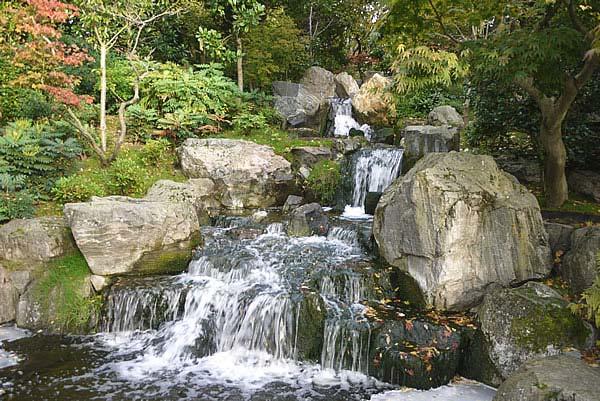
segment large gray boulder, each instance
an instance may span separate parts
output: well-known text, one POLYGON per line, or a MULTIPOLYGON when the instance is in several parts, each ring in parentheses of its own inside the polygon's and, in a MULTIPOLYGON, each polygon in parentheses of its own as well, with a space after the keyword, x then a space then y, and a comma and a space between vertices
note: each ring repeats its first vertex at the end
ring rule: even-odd
POLYGON ((389 90, 392 84, 392 80, 379 74, 376 74, 362 85, 358 93, 353 97, 352 102, 354 111, 361 123, 365 123, 375 127, 385 127, 390 126, 392 121, 396 114, 394 98, 390 95, 389 90))
MULTIPOLYGON (((477 321, 483 336, 484 345, 480 348, 485 350, 500 378, 506 379, 526 361, 540 357, 560 354, 565 349, 575 348, 582 349, 593 345, 592 328, 569 310, 569 304, 556 291, 541 283, 531 282, 514 289, 494 288, 486 295, 482 304, 477 311, 477 321)), ((500 382, 493 382, 489 384, 498 385, 500 382)))
POLYGON ((121 197, 109 197, 105 198, 94 198, 91 202, 67 204, 64 208, 64 213, 69 224, 78 247, 85 258, 93 275, 106 276, 132 274, 163 274, 180 272, 186 268, 192 254, 192 250, 200 241, 200 228, 195 210, 185 203, 159 202, 121 197))
POLYGON ((510 284, 547 276, 551 268, 551 254, 538 203, 535 197, 511 176, 499 170, 492 157, 453 153, 429 153, 407 174, 394 182, 383 194, 375 213, 373 231, 381 254, 388 263, 406 272, 416 280, 429 303, 440 309, 462 310, 477 304, 483 296, 486 288, 490 283, 510 284))
POLYGON ((322 101, 328 98, 336 97, 336 85, 335 78, 333 73, 321 67, 313 66, 306 71, 301 81, 301 83, 308 92, 317 97, 322 101))
POLYGON ((549 237, 549 244, 554 257, 565 255, 563 254, 571 249, 571 238, 574 231, 574 227, 569 225, 559 223, 549 222, 545 222, 544 225, 549 237))
POLYGON ((42 218, 13 220, 1 226, 0 227, 0 260, 11 261, 46 261, 52 258, 62 255, 68 251, 74 249, 70 235, 69 229, 62 217, 44 217, 42 218))
POLYGON ((358 93, 360 89, 358 84, 354 78, 350 74, 343 72, 336 75, 334 79, 335 79, 336 89, 336 93, 339 98, 352 98, 358 93))
POLYGON ((538 184, 542 182, 542 170, 538 161, 534 159, 520 157, 508 154, 505 154, 500 156, 496 157, 496 162, 500 168, 516 177, 522 184, 538 184))
POLYGON ((322 99, 314 95, 301 85, 298 86, 295 92, 290 88, 287 96, 274 96, 274 107, 285 121, 287 126, 296 127, 303 127, 312 128, 319 131, 327 114, 328 106, 323 105, 322 99))
POLYGON ((527 362, 500 386, 493 401, 600 401, 600 369, 596 367, 591 367, 578 358, 571 356, 562 355, 538 359, 527 362))
POLYGON ((571 237, 571 249, 564 257, 560 270, 560 274, 570 286, 575 293, 579 294, 592 285, 598 274, 598 267, 600 255, 600 227, 586 227, 574 231, 571 237))
POLYGON ((568 176, 569 189, 576 193, 590 197, 597 202, 600 202, 600 174, 592 171, 583 171, 572 171, 568 176))
POLYGON ((242 140, 220 139, 188 139, 178 150, 179 158, 183 172, 190 179, 210 179, 215 185, 215 190, 222 207, 228 209, 263 208, 283 204, 290 190, 294 187, 294 182, 290 163, 282 157, 275 154, 272 148, 252 142, 242 140))
POLYGON ((458 129, 445 126, 439 127, 428 125, 423 126, 407 126, 403 131, 404 148, 405 148, 403 163, 403 171, 407 171, 414 166, 415 163, 428 153, 440 153, 460 150, 460 134, 458 129))
POLYGON ((450 106, 440 106, 435 108, 429 113, 428 118, 428 124, 435 126, 449 126, 458 128, 462 128, 464 125, 464 121, 461 115, 457 111, 454 107, 450 106))
POLYGON ((214 182, 209 179, 202 178, 200 179, 191 179, 185 182, 176 182, 168 180, 161 180, 155 183, 149 190, 145 198, 151 201, 164 202, 185 203, 191 205, 196 211, 200 222, 207 223, 207 217, 218 213, 221 207, 216 190, 214 182))

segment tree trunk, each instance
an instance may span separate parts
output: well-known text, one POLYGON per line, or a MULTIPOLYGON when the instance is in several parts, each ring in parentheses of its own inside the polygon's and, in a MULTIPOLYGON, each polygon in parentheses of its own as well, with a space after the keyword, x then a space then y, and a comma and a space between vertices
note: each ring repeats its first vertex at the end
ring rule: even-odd
POLYGON ((100 116, 99 114, 100 122, 100 134, 101 148, 103 152, 107 152, 107 133, 106 114, 107 92, 107 67, 106 63, 107 53, 108 49, 106 44, 102 43, 100 47, 100 74, 101 72, 100 81, 100 116))
POLYGON ((544 156, 544 183, 546 199, 546 206, 554 208, 562 206, 568 198, 568 188, 565 170, 567 157, 566 149, 562 137, 562 120, 561 115, 553 113, 547 116, 543 110, 542 123, 540 131, 540 141, 544 156))
POLYGON ((243 50, 241 37, 237 36, 236 38, 237 50, 237 74, 238 86, 241 92, 243 92, 244 88, 243 65, 243 50))

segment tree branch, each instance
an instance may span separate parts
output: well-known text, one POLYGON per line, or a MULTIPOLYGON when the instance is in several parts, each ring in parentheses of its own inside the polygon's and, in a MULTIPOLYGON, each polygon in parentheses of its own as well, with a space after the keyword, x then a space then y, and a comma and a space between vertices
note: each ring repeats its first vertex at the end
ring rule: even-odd
POLYGON ((570 0, 568 6, 568 10, 569 16, 574 27, 578 31, 583 35, 588 42, 592 42, 594 38, 593 32, 586 29, 578 18, 577 13, 575 8, 575 4, 574 0, 570 0))
POLYGON ((93 136, 89 132, 76 115, 70 108, 67 108, 67 111, 70 116, 72 120, 68 122, 70 122, 81 135, 83 135, 97 155, 100 157, 101 161, 105 161, 105 154, 102 150, 97 144, 93 136))
POLYGON ((534 81, 532 77, 526 77, 528 78, 515 79, 515 83, 531 96, 540 106, 546 96, 535 86, 534 81))
POLYGON ((458 44, 462 43, 457 39, 451 35, 446 26, 441 15, 435 6, 433 2, 433 0, 429 0, 429 3, 433 11, 437 21, 441 28, 444 33, 445 36, 453 42, 457 44, 458 44))

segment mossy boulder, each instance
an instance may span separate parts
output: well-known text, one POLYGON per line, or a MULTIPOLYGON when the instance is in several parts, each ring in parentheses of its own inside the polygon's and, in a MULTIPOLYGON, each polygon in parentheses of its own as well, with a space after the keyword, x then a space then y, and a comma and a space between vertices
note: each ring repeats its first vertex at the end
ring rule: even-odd
POLYGON ((200 243, 200 228, 196 212, 190 204, 184 203, 150 201, 123 197, 94 198, 91 202, 65 205, 65 213, 77 245, 84 256, 93 274, 103 276, 160 274, 181 272, 185 269, 192 255, 192 250, 200 243))
POLYGON ((43 270, 37 270, 33 280, 19 300, 16 321, 19 327, 53 333, 83 334, 91 331, 96 325, 101 304, 101 298, 95 294, 91 285, 89 268, 83 256, 78 251, 48 262, 43 270))
MULTIPOLYGON (((482 335, 479 350, 487 355, 497 370, 500 378, 506 379, 525 362, 535 358, 560 354, 565 349, 584 349, 593 343, 593 335, 591 327, 569 310, 568 303, 554 290, 541 283, 531 282, 518 288, 506 289, 499 287, 494 288, 485 296, 484 301, 478 309, 478 321, 482 335)), ((473 377, 477 379, 489 381, 489 377, 473 377)), ((493 386, 500 382, 491 382, 493 386)))
POLYGON ((306 293, 299 305, 297 328, 297 337, 296 341, 297 357, 299 360, 317 362, 320 360, 323 344, 323 333, 326 316, 326 307, 322 298, 317 293, 306 293))
POLYGON ((499 388, 494 401, 596 401, 600 399, 600 368, 589 366, 579 358, 563 355, 533 360, 526 363, 505 382, 499 388))

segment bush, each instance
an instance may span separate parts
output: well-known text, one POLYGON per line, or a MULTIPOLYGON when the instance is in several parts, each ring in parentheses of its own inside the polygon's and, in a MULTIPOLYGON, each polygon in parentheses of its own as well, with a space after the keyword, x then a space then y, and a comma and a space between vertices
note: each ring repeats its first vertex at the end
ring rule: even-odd
POLYGON ((464 94, 461 87, 455 87, 451 89, 437 88, 424 89, 404 95, 398 96, 396 102, 396 107, 398 118, 424 118, 436 107, 444 105, 449 105, 461 111, 463 107, 463 102, 464 94))
POLYGON ((27 191, 17 191, 15 192, 4 192, 0 193, 0 223, 3 223, 13 219, 26 218, 32 217, 34 213, 33 198, 27 191))
POLYGON ((255 130, 265 129, 268 127, 266 118, 262 113, 252 114, 248 112, 244 112, 234 117, 232 123, 235 130, 240 133, 247 134, 255 130))
POLYGON ((340 185, 341 179, 340 165, 334 161, 324 160, 326 161, 321 161, 314 165, 312 170, 307 180, 307 186, 315 195, 321 204, 326 205, 330 205, 334 203, 336 194, 340 185))
POLYGON ((168 154, 170 150, 171 145, 167 140, 163 139, 156 140, 148 140, 141 150, 140 154, 141 160, 145 166, 156 166, 160 165, 162 161, 164 161, 168 154))
POLYGON ((147 172, 140 164, 138 160, 124 151, 111 165, 107 171, 108 178, 107 185, 109 191, 112 194, 128 196, 142 195, 144 190, 144 177, 147 172))
POLYGON ((59 179, 52 190, 53 199, 62 204, 69 203, 84 202, 89 200, 93 196, 98 196, 100 197, 108 195, 106 189, 101 183, 97 176, 81 175, 76 174, 68 177, 64 177, 59 179))
POLYGON ((64 129, 59 126, 39 123, 35 124, 28 120, 18 120, 7 125, 2 131, 0 137, 0 172, 23 177, 25 181, 23 187, 30 190, 34 187, 43 192, 50 191, 55 179, 67 173, 71 166, 74 159, 82 152, 82 148, 74 138, 68 137, 64 129))

